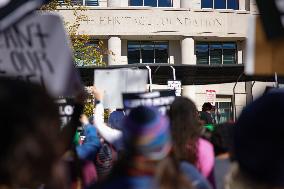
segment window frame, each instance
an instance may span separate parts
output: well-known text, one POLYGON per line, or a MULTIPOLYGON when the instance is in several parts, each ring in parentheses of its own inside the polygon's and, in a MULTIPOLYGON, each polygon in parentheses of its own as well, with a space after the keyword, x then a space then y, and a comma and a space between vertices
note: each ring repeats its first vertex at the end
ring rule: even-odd
POLYGON ((218 96, 215 103, 215 117, 214 117, 217 125, 218 124, 222 124, 234 119, 234 113, 232 99, 232 96, 231 99, 229 97, 227 101, 222 101, 218 100, 218 96), (221 113, 220 111, 221 109, 230 111, 228 113, 229 118, 228 116, 227 118, 229 119, 224 122, 220 120, 218 120, 218 123, 216 119, 218 116, 217 111, 221 115, 222 113, 226 113, 227 112, 223 112, 221 113), (225 108, 220 106, 222 105, 220 104, 225 104, 225 103, 229 104, 229 106, 225 108))
POLYGON ((238 64, 238 46, 237 42, 233 41, 209 41, 211 42, 203 41, 199 41, 195 42, 195 52, 196 60, 196 64, 201 65, 234 65, 238 64), (211 54, 210 45, 214 44, 214 43, 216 44, 217 43, 221 44, 222 48, 222 57, 221 64, 211 64, 211 54), (224 49, 223 45, 225 44, 234 44, 235 46, 235 63, 231 64, 224 64, 224 49), (204 44, 208 45, 208 64, 198 64, 197 53, 197 45, 199 44, 203 44, 204 46, 204 44))
POLYGON ((223 42, 210 42, 209 44, 208 42, 209 54, 209 62, 210 64, 208 65, 222 65, 223 63, 223 42), (221 60, 221 64, 217 64, 219 63, 215 64, 211 63, 212 59, 211 61, 211 52, 212 54, 211 50, 214 49, 215 51, 220 50, 220 48, 212 48, 212 49, 210 48, 214 45, 216 46, 219 45, 221 46, 221 57, 220 56, 221 60))
MULTIPOLYGON (((73 6, 88 6, 95 7, 99 6, 100 2, 99 4, 99 0, 97 0, 97 5, 87 5, 87 1, 90 1, 88 0, 73 0, 74 1, 80 2, 80 3, 73 6)), ((59 3, 62 3, 63 6, 65 4, 64 1, 65 0, 58 0, 59 3)), ((73 1, 71 0, 71 2, 73 1)))
POLYGON ((161 8, 173 8, 173 0, 169 0, 171 1, 171 6, 167 6, 165 7, 163 6, 164 7, 159 6, 159 0, 155 0, 157 5, 158 6, 146 6, 145 4, 145 0, 142 0, 142 5, 131 5, 131 0, 128 0, 128 6, 131 7, 146 7, 161 8))
MULTIPOLYGON (((129 47, 129 42, 137 42, 138 45, 139 43, 139 62, 136 64, 169 64, 169 42, 168 40, 162 41, 164 40, 128 40, 127 43, 127 60, 129 65, 128 57, 129 57, 128 45, 129 47), (147 63, 143 63, 142 50, 142 43, 144 42, 152 42, 154 46, 153 50, 154 54, 154 61, 153 63, 149 62, 147 63), (161 63, 156 63, 156 43, 159 42, 166 42, 167 44, 167 62, 161 63)), ((135 64, 137 63, 133 63, 131 64, 135 64)))
MULTIPOLYGON (((198 64, 197 53, 196 54, 197 50, 197 44, 199 43, 201 45, 207 46, 207 54, 206 52, 207 56, 206 59, 208 60, 208 66, 210 61, 210 57, 209 54, 210 54, 209 50, 210 52, 209 43, 203 42, 196 42, 195 44, 195 48, 194 51, 195 49, 196 60, 196 64, 198 64)), ((207 65, 207 64, 200 63, 199 65, 207 65)))
POLYGON ((208 9, 223 10, 240 10, 239 0, 237 0, 237 5, 236 9, 228 8, 228 3, 229 5, 228 1, 230 0, 225 0, 225 9, 215 8, 215 1, 219 1, 217 0, 210 0, 212 1, 211 5, 212 3, 212 7, 203 7, 202 5, 204 0, 201 0, 201 9, 208 9))

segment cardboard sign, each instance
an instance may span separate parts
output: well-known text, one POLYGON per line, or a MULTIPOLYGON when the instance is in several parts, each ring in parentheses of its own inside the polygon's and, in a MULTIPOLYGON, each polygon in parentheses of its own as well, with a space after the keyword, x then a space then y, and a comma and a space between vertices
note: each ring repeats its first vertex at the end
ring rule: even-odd
POLYGON ((175 90, 175 95, 177 96, 181 96, 182 90, 182 86, 181 81, 176 81, 178 80, 173 81, 172 80, 168 81, 168 89, 171 90, 175 90))
POLYGON ((284 36, 284 1, 282 0, 256 0, 260 13, 263 25, 264 25, 266 36, 271 39, 275 38, 282 37, 284 36))
POLYGON ((215 106, 216 100, 216 91, 214 90, 206 90, 206 100, 204 101, 209 102, 213 105, 211 106, 215 106))
POLYGON ((20 22, 1 32, 0 33, 0 76, 6 76, 13 77, 30 82, 38 83, 45 87, 51 95, 55 97, 62 96, 70 96, 74 94, 77 89, 78 91, 81 87, 80 77, 75 69, 73 62, 73 58, 66 34, 64 30, 63 24, 59 16, 52 14, 32 14, 20 22))
POLYGON ((249 23, 250 27, 249 28, 247 42, 247 51, 245 69, 245 73, 248 75, 273 75, 276 73, 280 75, 284 74, 284 39, 270 40, 267 39, 265 33, 263 29, 262 24, 260 17, 251 16, 249 23))
POLYGON ((161 114, 165 115, 170 107, 170 106, 175 99, 175 91, 171 90, 172 91, 158 91, 146 93, 124 93, 123 96, 123 103, 126 114, 128 114, 130 110, 136 107, 141 106, 153 106, 158 108, 161 113, 161 114))
POLYGON ((37 9, 43 5, 45 3, 47 3, 51 1, 49 0, 0 0, 0 31, 2 31, 7 28, 14 24, 21 19, 24 18, 25 15, 37 9))
POLYGON ((104 107, 112 109, 117 108, 123 108, 122 97, 122 93, 128 93, 145 92, 148 79, 148 70, 128 69, 104 69, 102 70, 95 70, 94 79, 95 86, 101 91, 104 91, 104 97, 103 101, 104 107))
POLYGON ((61 99, 57 99, 56 102, 58 104, 58 108, 61 122, 61 125, 62 127, 68 123, 71 119, 72 115, 74 111, 74 100, 69 98, 59 98, 61 99))

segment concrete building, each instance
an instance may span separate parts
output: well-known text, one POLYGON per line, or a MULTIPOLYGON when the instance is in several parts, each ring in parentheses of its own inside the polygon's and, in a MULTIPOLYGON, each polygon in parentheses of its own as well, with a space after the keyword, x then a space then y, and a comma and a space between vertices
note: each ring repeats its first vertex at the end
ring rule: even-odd
MULTIPOLYGON (((245 64, 245 48, 248 25, 248 18, 258 13, 255 0, 83 0, 78 2, 87 6, 89 9, 83 12, 89 17, 82 21, 79 29, 80 33, 90 35, 95 39, 102 39, 107 48, 112 52, 107 58, 108 65, 123 65, 135 63, 155 63, 178 64, 188 64, 192 65, 203 64, 211 65, 218 64, 245 64)), ((253 83, 253 88, 251 82, 233 83, 206 85, 199 85, 183 86, 183 95, 188 97, 194 100, 199 109, 206 100, 206 90, 216 90, 216 107, 221 116, 218 120, 223 121, 229 120, 238 115, 244 106, 250 101, 252 96, 255 98, 264 91, 265 87, 273 84, 259 82, 253 83), (236 108, 235 115, 233 115, 232 103, 236 108), (232 97, 235 85, 235 98, 232 97)), ((63 8, 60 12, 66 21, 72 21, 73 16, 71 11, 63 8)), ((154 86, 154 88, 166 88, 166 86, 154 86)))

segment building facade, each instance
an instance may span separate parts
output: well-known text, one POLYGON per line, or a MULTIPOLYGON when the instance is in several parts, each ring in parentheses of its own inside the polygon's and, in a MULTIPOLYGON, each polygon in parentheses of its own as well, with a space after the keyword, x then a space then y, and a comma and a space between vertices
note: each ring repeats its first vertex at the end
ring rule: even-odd
MULTIPOLYGON (((99 39, 103 40, 105 45, 111 52, 106 59, 107 65, 122 65, 138 63, 150 63, 183 64, 195 65, 202 64, 209 65, 224 64, 245 64, 246 41, 247 35, 249 17, 258 14, 256 4, 254 0, 80 0, 74 0, 79 4, 88 6, 88 8, 84 13, 88 17, 80 23, 79 33, 92 36, 95 39, 99 39)), ((215 119, 220 122, 226 121, 232 119, 239 114, 242 109, 251 99, 251 97, 255 98, 262 93, 267 85, 272 85, 271 83, 251 82, 242 82, 237 84, 233 83, 206 85, 199 85, 183 86, 183 95, 188 97, 194 100, 199 110, 207 99, 206 91, 216 91, 216 106, 219 116, 215 119)), ((70 22, 73 18, 72 11, 63 8, 59 11, 65 20, 70 22)), ((155 85, 154 88, 159 89, 163 89, 167 87, 155 85)))

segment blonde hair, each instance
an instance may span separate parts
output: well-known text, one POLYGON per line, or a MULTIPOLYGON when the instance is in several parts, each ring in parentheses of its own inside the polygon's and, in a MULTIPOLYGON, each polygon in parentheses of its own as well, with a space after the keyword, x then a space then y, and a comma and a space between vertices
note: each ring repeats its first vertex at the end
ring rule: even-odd
POLYGON ((232 163, 231 169, 228 175, 226 176, 225 181, 225 189, 284 189, 284 187, 274 187, 270 186, 267 184, 260 181, 257 181, 252 179, 242 172, 239 167, 238 163, 232 163))

